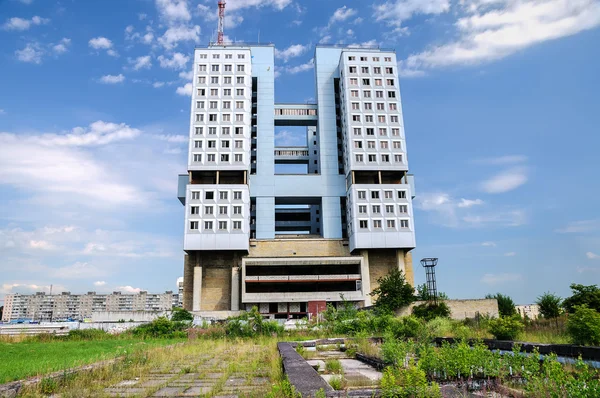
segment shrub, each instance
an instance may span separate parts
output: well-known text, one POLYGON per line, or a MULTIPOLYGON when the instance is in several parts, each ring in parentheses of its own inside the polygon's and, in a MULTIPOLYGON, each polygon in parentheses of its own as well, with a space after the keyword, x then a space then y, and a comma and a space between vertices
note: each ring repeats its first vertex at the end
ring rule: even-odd
POLYGON ((441 392, 439 387, 436 383, 428 384, 425 372, 419 368, 411 361, 406 368, 400 368, 393 366, 385 368, 381 381, 382 397, 387 398, 405 397, 432 398, 442 397, 441 392))
POLYGON ((501 294, 500 292, 495 295, 491 295, 487 294, 485 298, 490 299, 496 299, 498 304, 499 315, 502 317, 510 317, 516 314, 516 310, 515 305, 513 301, 509 296, 501 294))
POLYGON ((524 326, 522 322, 515 317, 500 317, 500 318, 489 320, 489 331, 496 339, 501 340, 512 340, 516 339, 519 334, 524 330, 524 326))
POLYGON ((397 338, 412 338, 423 339, 428 337, 428 335, 424 320, 415 317, 411 315, 406 317, 398 318, 394 319, 388 330, 397 338))
POLYGON ((339 374, 343 374, 343 369, 340 361, 336 359, 330 359, 332 360, 327 360, 325 363, 325 371, 328 373, 339 374))
POLYGON ((574 313, 570 315, 567 321, 567 331, 574 344, 583 345, 592 345, 596 346, 600 345, 600 314, 594 310, 585 306, 574 306, 574 313))
POLYGON ((194 317, 193 314, 186 310, 181 308, 174 307, 171 316, 171 320, 174 321, 193 321, 194 317))
POLYGON ((329 383, 334 390, 341 390, 345 388, 346 382, 344 378, 339 376, 335 376, 337 377, 332 377, 329 381, 329 383))
POLYGON ((449 318, 451 314, 450 309, 447 304, 442 301, 436 304, 432 303, 425 303, 415 306, 412 310, 412 314, 417 317, 424 319, 428 321, 437 318, 449 318))
POLYGON ((55 393, 58 389, 59 388, 59 384, 57 380, 53 378, 43 378, 40 383, 39 389, 42 394, 47 395, 51 395, 55 393))
POLYGON ((289 381, 287 377, 281 381, 277 383, 272 385, 272 388, 270 392, 266 394, 266 398, 301 398, 302 396, 289 381))
POLYGON ((184 338, 188 336, 184 330, 187 326, 187 325, 181 322, 175 322, 171 321, 165 317, 159 317, 149 323, 137 327, 132 330, 133 336, 160 338, 184 338))
POLYGON ((406 280, 403 272, 397 269, 395 269, 387 275, 376 280, 380 286, 369 295, 377 297, 375 305, 380 309, 387 312, 393 312, 415 301, 414 288, 406 280))
POLYGON ((278 335, 283 333, 284 329, 282 325, 275 321, 265 321, 259 312, 257 307, 253 307, 251 311, 234 318, 230 318, 227 323, 226 330, 227 335, 231 337, 253 337, 259 335, 278 335))
POLYGON ((68 334, 68 340, 101 340, 106 339, 111 337, 109 334, 102 330, 98 329, 79 329, 75 330, 70 330, 68 334))
POLYGON ((381 346, 381 354, 383 359, 385 363, 395 365, 399 365, 404 363, 406 357, 409 352, 413 351, 414 347, 414 343, 399 340, 388 334, 386 335, 383 343, 381 346))

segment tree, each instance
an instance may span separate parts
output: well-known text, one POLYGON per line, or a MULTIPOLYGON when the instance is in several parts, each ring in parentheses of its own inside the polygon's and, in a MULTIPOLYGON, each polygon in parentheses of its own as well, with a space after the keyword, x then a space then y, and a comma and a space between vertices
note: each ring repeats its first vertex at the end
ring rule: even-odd
POLYGON ((576 306, 584 305, 593 310, 600 312, 600 289, 595 285, 586 286, 579 284, 571 284, 570 287, 573 294, 563 301, 563 306, 568 313, 574 313, 576 306))
POLYGON ((489 294, 484 298, 489 299, 497 299, 498 305, 499 315, 502 317, 509 317, 514 315, 517 313, 514 302, 509 296, 501 294, 502 293, 498 293, 494 295, 489 294))
POLYGON ((539 307, 539 311, 543 318, 548 319, 558 318, 561 313, 561 298, 553 293, 547 292, 537 298, 536 303, 539 307))
POLYGON ((573 314, 569 315, 567 322, 567 331, 571 338, 574 344, 583 345, 591 345, 595 346, 600 345, 600 313, 583 305, 579 306, 575 305, 573 309, 573 314))
POLYGON ((375 305, 380 310, 392 312, 406 306, 415 301, 414 288, 406 280, 403 272, 397 269, 395 269, 387 275, 377 280, 379 287, 372 291, 371 296, 377 297, 375 305))
POLYGON ((194 317, 190 312, 184 309, 176 307, 174 307, 172 313, 171 317, 171 321, 193 321, 194 317))
POLYGON ((4 306, 0 306, 0 319, 2 319, 3 314, 4 306))
MULTIPOLYGON (((428 291, 426 283, 421 285, 417 286, 417 291, 416 300, 419 301, 428 301, 432 299, 432 298, 428 291)), ((437 298, 441 300, 448 300, 449 298, 447 294, 443 292, 437 292, 437 298)))

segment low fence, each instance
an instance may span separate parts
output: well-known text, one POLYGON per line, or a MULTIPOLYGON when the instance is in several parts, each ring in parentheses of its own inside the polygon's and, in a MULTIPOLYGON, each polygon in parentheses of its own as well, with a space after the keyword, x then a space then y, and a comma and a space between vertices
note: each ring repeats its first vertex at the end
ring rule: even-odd
POLYGON ((0 335, 12 336, 45 334, 64 335, 68 334, 70 330, 76 330, 97 329, 117 334, 146 323, 145 322, 64 322, 46 322, 48 323, 34 324, 0 325, 0 335))
MULTIPOLYGON (((499 317, 497 299, 467 299, 465 300, 444 300, 444 303, 447 304, 451 311, 451 318, 457 320, 463 320, 467 318, 475 318, 479 316, 486 315, 493 317, 499 317)), ((412 312, 412 308, 418 305, 428 303, 425 301, 417 301, 402 309, 397 312, 397 315, 402 316, 409 316, 412 312)))

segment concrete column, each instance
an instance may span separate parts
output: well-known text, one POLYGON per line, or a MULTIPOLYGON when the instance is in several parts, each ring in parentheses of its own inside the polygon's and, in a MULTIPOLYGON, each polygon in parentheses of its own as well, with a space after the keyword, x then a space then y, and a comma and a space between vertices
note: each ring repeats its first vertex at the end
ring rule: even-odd
POLYGON ((341 239, 342 237, 341 212, 340 197, 322 197, 322 233, 324 238, 329 239, 341 239))
POLYGON ((275 197, 256 197, 256 239, 275 239, 275 197))
POLYGON ((232 267, 231 284, 231 311, 240 311, 240 267, 232 267))
POLYGON ((372 299, 370 295, 371 291, 370 272, 369 261, 368 250, 361 250, 360 253, 362 257, 361 268, 362 288, 362 292, 365 298, 364 303, 365 306, 369 306, 372 305, 372 299))
POLYGON ((184 260, 184 272, 183 303, 183 307, 190 312, 193 308, 193 293, 194 273, 195 255, 193 254, 189 255, 185 253, 184 260))
POLYGON ((201 307, 201 302, 202 280, 202 268, 203 267, 199 266, 194 267, 193 282, 193 311, 200 311, 201 307))
POLYGON ((396 252, 396 256, 397 268, 398 270, 403 272, 405 275, 406 277, 406 272, 404 258, 404 250, 402 249, 397 249, 396 252))
POLYGON ((413 287, 415 286, 414 279, 414 272, 412 258, 412 252, 407 250, 404 250, 404 264, 406 279, 413 287))

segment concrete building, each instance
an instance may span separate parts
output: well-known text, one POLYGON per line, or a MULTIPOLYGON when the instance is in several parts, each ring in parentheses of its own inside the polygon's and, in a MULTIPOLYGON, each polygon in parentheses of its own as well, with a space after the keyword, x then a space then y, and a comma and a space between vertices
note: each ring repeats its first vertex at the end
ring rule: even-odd
POLYGON ((185 207, 183 308, 197 312, 212 311, 236 311, 258 306, 261 312, 277 318, 300 317, 320 312, 328 302, 334 305, 344 299, 363 305, 371 305, 371 291, 377 287, 377 279, 399 267, 414 284, 411 251, 415 246, 412 200, 414 196, 413 178, 409 174, 395 51, 377 49, 317 46, 315 52, 316 104, 275 104, 274 49, 272 45, 235 45, 198 47, 194 54, 188 173, 179 177, 178 197, 185 207), (275 130, 281 126, 305 127, 306 145, 299 147, 279 147, 275 145, 275 130), (292 175, 286 165, 301 165, 302 173, 294 166, 292 175))
POLYGON ((172 309, 174 294, 170 291, 160 294, 150 294, 143 291, 137 294, 123 294, 117 291, 110 294, 97 294, 93 292, 79 295, 66 292, 56 295, 49 295, 39 292, 32 295, 12 294, 5 295, 5 307, 2 317, 3 323, 21 319, 26 319, 36 321, 48 321, 81 320, 91 318, 93 313, 109 311, 168 311, 172 309))

